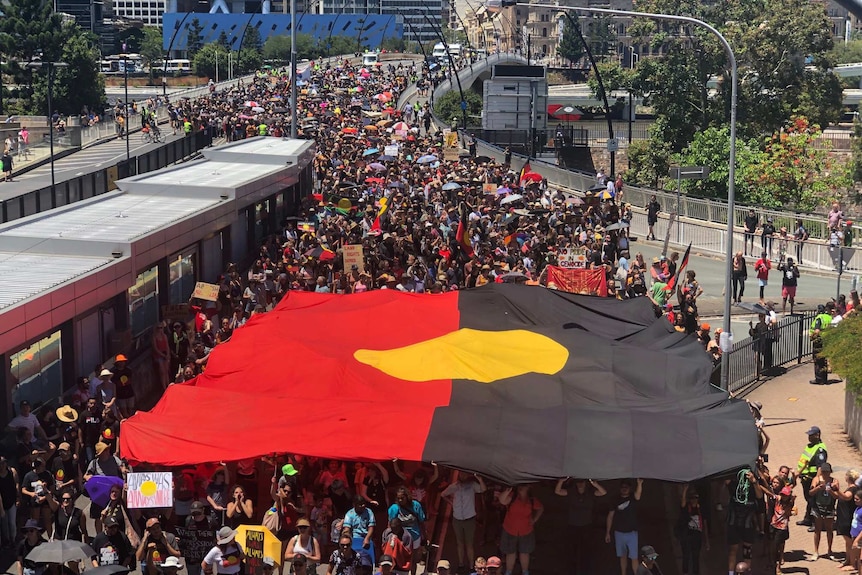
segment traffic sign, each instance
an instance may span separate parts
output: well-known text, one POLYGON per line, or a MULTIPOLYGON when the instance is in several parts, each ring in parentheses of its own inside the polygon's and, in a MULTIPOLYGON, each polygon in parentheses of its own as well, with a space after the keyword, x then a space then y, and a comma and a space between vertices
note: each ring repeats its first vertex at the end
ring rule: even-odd
POLYGON ((677 180, 688 179, 702 180, 707 178, 709 174, 709 167, 705 166, 675 166, 670 168, 670 177, 677 180))
POLYGON ((462 100, 460 104, 462 110, 465 111, 466 111, 468 107, 468 103, 464 100, 462 100))
POLYGON ((607 145, 607 150, 611 152, 615 152, 618 151, 619 147, 619 140, 616 138, 608 138, 607 140, 606 147, 607 145))

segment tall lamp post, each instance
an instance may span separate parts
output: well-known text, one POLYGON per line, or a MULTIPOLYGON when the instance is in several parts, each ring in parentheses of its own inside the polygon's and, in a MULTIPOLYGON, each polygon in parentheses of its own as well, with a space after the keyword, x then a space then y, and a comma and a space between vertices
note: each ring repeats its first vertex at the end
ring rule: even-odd
MULTIPOLYGON (((600 8, 576 7, 566 7, 543 5, 558 10, 588 13, 598 13, 687 23, 703 28, 717 38, 725 51, 731 71, 731 96, 729 117, 730 127, 730 137, 728 189, 728 209, 725 246, 726 265, 723 328, 720 345, 722 350, 721 371, 721 388, 727 390, 728 386, 729 349, 732 339, 730 316, 731 308, 732 286, 731 280, 732 272, 735 197, 736 132, 738 87, 738 70, 736 58, 732 48, 726 38, 712 25, 692 17, 675 15, 600 8)), ((503 0, 503 5, 516 5, 530 7, 543 6, 524 2, 510 3, 512 0, 503 0)))
MULTIPOLYGON (((130 125, 128 87, 128 54, 125 53, 121 54, 124 64, 124 105, 125 127, 126 153, 127 165, 130 161, 130 125)), ((126 50, 126 44, 123 44, 123 49, 126 50)))
POLYGON ((53 70, 56 68, 64 68, 69 66, 64 62, 55 62, 51 61, 43 62, 38 62, 32 62, 27 65, 31 68, 38 69, 46 68, 47 72, 47 94, 48 116, 49 138, 50 167, 51 171, 51 184, 52 198, 54 197, 55 185, 54 145, 53 105, 52 103, 53 91, 53 70))

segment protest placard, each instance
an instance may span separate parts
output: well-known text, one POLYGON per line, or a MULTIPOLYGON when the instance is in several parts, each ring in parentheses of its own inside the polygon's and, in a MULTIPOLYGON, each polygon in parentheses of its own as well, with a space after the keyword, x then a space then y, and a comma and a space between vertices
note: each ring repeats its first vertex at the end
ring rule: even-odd
POLYGON ((172 472, 144 472, 142 473, 129 473, 127 477, 127 507, 131 509, 138 508, 169 508, 173 506, 172 472))

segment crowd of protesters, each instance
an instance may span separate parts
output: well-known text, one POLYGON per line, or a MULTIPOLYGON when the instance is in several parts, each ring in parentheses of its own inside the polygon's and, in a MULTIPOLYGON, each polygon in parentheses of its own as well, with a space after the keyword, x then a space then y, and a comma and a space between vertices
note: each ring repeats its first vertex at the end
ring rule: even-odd
MULTIPOLYGON (((703 293, 694 270, 684 268, 676 251, 647 264, 640 253, 631 254, 627 229, 632 217, 631 206, 622 202, 623 180, 597 173, 597 191, 582 199, 551 188, 541 174, 450 149, 427 104, 396 102, 410 82, 426 86, 442 79, 416 64, 383 65, 366 69, 343 62, 316 66, 300 88, 298 135, 317 141, 314 190, 282 229, 270 230, 248 268, 232 263, 217 281, 220 289, 217 302, 190 301, 194 321, 160 321, 153 330, 151 349, 154 371, 162 388, 191 379, 206 369, 207 356, 255 314, 269 312, 291 289, 344 294, 380 289, 432 294, 477 287, 493 282, 541 282, 545 267, 558 264, 563 250, 582 250, 586 268, 603 272, 612 298, 648 297, 677 329, 696 336, 717 360, 721 332, 698 320, 697 300, 703 293), (361 259, 346 268, 343 251, 346 245, 361 245, 361 259)), ((128 509, 122 485, 111 489, 106 505, 91 503, 87 512, 97 527, 92 535, 75 503, 93 476, 125 478, 130 469, 116 452, 120 422, 136 411, 135 376, 123 356, 115 356, 112 367, 97 366, 92 380, 83 377, 68 404, 37 419, 25 401, 13 422, 17 444, 0 459, 1 544, 17 547, 21 575, 39 572, 25 555, 47 535, 92 543, 94 565, 140 565, 149 575, 185 568, 192 573, 238 573, 246 558, 235 529, 243 525, 268 525, 281 544, 280 554, 263 558, 263 573, 288 570, 304 575, 323 563, 335 575, 412 573, 431 556, 429 541, 440 509, 450 506, 457 553, 436 563, 436 573, 529 574, 531 555, 537 550, 534 527, 552 501, 535 497, 530 486, 498 486, 483 477, 416 463, 327 461, 295 455, 174 468, 174 507, 163 509, 128 509), (492 545, 499 555, 477 557, 476 542, 492 545)), ((756 468, 741 470, 726 481, 729 495, 709 498, 716 483, 704 482, 681 487, 679 524, 675 531, 683 551, 682 573, 699 575, 701 545, 709 541, 709 510, 723 502, 728 506, 729 573, 744 573, 750 566, 753 532, 769 533, 769 562, 780 568, 783 542, 796 505, 790 488, 799 481, 812 508, 801 516, 815 527, 814 559, 821 553, 820 535, 825 532, 824 556, 832 556, 832 518, 847 545, 844 567, 854 567, 862 523, 862 495, 855 494, 859 473, 848 472, 843 488, 818 450, 819 430, 811 428, 808 458, 794 471, 782 466, 773 478, 762 459, 756 468)), ((593 571, 595 517, 600 514, 606 542, 613 545, 622 575, 657 573, 657 552, 638 537, 643 480, 622 480, 613 491, 595 480, 561 479, 553 490, 569 507, 574 574, 593 571)), ((210 130, 231 140, 282 135, 289 131, 285 74, 263 72, 253 81, 169 106, 174 131, 210 130)), ((647 211, 652 225, 659 207, 647 211)), ((135 471, 161 469, 141 464, 135 471)))

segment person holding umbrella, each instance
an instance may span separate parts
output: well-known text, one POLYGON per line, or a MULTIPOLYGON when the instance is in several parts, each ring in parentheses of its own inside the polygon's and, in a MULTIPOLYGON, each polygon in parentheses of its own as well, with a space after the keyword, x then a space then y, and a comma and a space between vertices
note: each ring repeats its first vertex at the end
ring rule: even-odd
POLYGON ((38 565, 33 561, 27 558, 31 551, 45 542, 42 536, 44 530, 36 519, 28 519, 22 529, 25 538, 17 545, 17 554, 18 566, 17 575, 36 575, 41 574, 44 570, 44 565, 38 565))

